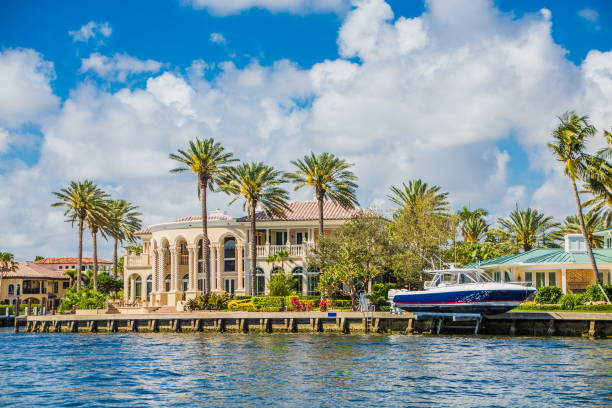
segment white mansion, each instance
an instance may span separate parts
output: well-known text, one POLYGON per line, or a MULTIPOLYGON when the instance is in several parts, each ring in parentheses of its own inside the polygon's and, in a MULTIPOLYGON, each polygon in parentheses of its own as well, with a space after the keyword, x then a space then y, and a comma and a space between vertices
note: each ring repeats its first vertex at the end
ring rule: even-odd
MULTIPOLYGON (((124 266, 124 299, 130 303, 139 300, 151 306, 175 306, 179 301, 194 298, 205 292, 227 292, 238 295, 251 293, 250 286, 251 276, 248 245, 250 226, 249 217, 234 218, 217 210, 208 215, 208 234, 210 242, 210 283, 203 272, 202 231, 202 217, 189 217, 166 223, 153 225, 137 234, 142 241, 143 250, 140 255, 126 254, 124 266)), ((257 226, 256 237, 257 245, 256 294, 267 292, 267 282, 272 274, 279 271, 280 265, 265 262, 269 255, 285 249, 290 257, 284 263, 284 270, 296 276, 298 284, 296 289, 304 294, 315 295, 318 281, 318 270, 308 267, 307 258, 318 233, 318 213, 316 200, 291 202, 285 219, 267 217, 262 211, 256 214, 257 226)), ((347 210, 332 202, 326 201, 324 207, 325 233, 331 233, 343 223, 359 213, 362 209, 347 210)))

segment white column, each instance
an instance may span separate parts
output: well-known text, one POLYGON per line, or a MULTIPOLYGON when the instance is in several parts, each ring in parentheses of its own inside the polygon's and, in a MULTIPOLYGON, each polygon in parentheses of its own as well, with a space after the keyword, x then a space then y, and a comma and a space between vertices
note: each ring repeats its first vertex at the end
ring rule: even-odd
POLYGON ((223 291, 223 246, 220 244, 217 250, 217 269, 216 267, 217 273, 217 291, 223 291))
POLYGON ((135 279, 131 277, 130 280, 130 302, 134 302, 135 300, 135 279))
POLYGON ((269 228, 266 228, 265 233, 265 244, 269 244, 270 242, 270 235, 269 228))
MULTIPOLYGON (((125 270, 124 268, 124 277, 123 281, 124 287, 123 292, 125 301, 129 301, 128 284, 128 278, 125 270)), ((123 267, 125 268, 125 266, 123 267)))
POLYGON ((177 249, 175 246, 171 247, 170 246, 170 250, 171 282, 171 291, 173 292, 178 290, 178 270, 177 253, 177 249))
POLYGON ((285 245, 289 246, 291 245, 290 228, 286 228, 287 235, 287 239, 285 243, 285 245))
POLYGON ((164 248, 160 248, 158 253, 158 262, 159 276, 160 288, 160 292, 165 292, 165 265, 166 253, 164 248))
POLYGON ((157 255, 156 251, 152 251, 150 254, 151 260, 151 265, 152 275, 153 285, 152 292, 156 294, 159 290, 159 273, 157 263, 157 255))
POLYGON ((561 285, 562 291, 563 294, 567 294, 567 284, 566 267, 562 267, 561 285))

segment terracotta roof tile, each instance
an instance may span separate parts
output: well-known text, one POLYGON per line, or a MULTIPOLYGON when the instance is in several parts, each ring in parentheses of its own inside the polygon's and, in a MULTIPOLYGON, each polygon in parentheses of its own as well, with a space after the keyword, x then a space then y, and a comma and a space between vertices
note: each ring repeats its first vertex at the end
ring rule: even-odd
POLYGON ((22 278, 45 279, 69 279, 71 278, 62 271, 50 270, 44 267, 31 262, 20 262, 16 271, 12 271, 8 270, 0 271, 0 276, 3 278, 22 278))
MULTIPOLYGON (((78 264, 78 257, 55 257, 53 258, 46 258, 33 262, 39 264, 78 264)), ((93 258, 89 257, 82 257, 82 264, 93 264, 93 258)), ((108 261, 98 258, 98 264, 112 264, 112 262, 108 261)))
MULTIPOLYGON (((279 221, 284 220, 295 221, 318 220, 318 202, 314 201, 294 201, 289 204, 290 210, 286 212, 286 218, 270 217, 266 216, 264 212, 256 212, 256 221, 279 221)), ((324 219, 331 220, 337 220, 350 219, 362 212, 367 211, 359 207, 351 209, 345 209, 338 204, 332 201, 324 201, 323 211, 324 219)), ((237 219, 237 221, 244 222, 249 221, 249 217, 245 216, 237 219)))
POLYGON ((135 235, 144 235, 151 234, 151 230, 150 228, 146 228, 135 232, 135 235))

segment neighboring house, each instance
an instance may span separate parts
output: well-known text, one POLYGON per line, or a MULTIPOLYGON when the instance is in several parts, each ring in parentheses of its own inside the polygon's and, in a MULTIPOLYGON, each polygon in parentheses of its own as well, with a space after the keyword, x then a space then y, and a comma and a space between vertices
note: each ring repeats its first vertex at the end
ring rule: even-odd
POLYGON ((16 304, 18 298, 21 303, 26 303, 30 299, 32 304, 40 304, 50 310, 58 307, 70 283, 70 277, 63 272, 58 270, 49 270, 49 269, 31 262, 21 262, 15 271, 6 270, 0 272, 0 300, 5 304, 16 304))
MULTIPOLYGON (((566 234, 564 242, 564 248, 538 248, 517 254, 509 255, 465 266, 469 267, 479 267, 486 271, 490 272, 494 280, 509 282, 527 282, 536 287, 547 286, 557 286, 561 288, 563 293, 577 293, 584 292, 587 286, 594 284, 593 271, 583 238, 581 234, 566 234)), ((610 245, 605 248, 599 249, 593 249, 601 281, 605 284, 612 284, 612 249, 610 245)))
MULTIPOLYGON (((50 270, 76 270, 78 265, 78 257, 56 257, 54 258, 46 258, 36 261, 35 264, 40 265, 50 270)), ((99 271, 112 270, 112 262, 98 258, 98 265, 99 271)), ((93 270, 93 258, 87 258, 83 257, 81 271, 85 271, 89 269, 93 270)))
MULTIPOLYGON (((180 300, 193 298, 204 292, 226 292, 239 295, 250 293, 251 273, 249 269, 249 237, 250 223, 248 217, 234 218, 218 210, 208 215, 208 233, 210 241, 210 283, 203 274, 202 233, 201 217, 189 217, 166 223, 154 225, 136 234, 144 243, 141 255, 126 254, 124 266, 124 296, 127 301, 132 302, 139 299, 155 306, 174 305, 180 300)), ((285 271, 297 277, 297 291, 306 295, 317 295, 318 270, 308 267, 307 260, 318 233, 318 213, 316 200, 291 202, 285 219, 267 217, 262 211, 256 214, 257 223, 256 240, 257 248, 256 293, 261 294, 267 292, 267 283, 272 275, 279 271, 279 264, 273 265, 265 261, 268 256, 282 250, 288 250, 290 259, 284 263, 285 271)), ((345 222, 364 210, 358 208, 347 210, 332 202, 324 202, 325 233, 330 234, 345 222)))

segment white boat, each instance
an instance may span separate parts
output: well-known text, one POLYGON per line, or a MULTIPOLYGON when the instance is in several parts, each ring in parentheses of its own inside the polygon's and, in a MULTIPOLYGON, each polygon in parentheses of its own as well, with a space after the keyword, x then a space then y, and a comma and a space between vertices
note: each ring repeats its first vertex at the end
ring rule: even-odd
POLYGON ((446 269, 444 270, 429 270, 423 272, 433 275, 432 281, 425 282, 423 291, 395 290, 390 290, 388 296, 393 310, 400 309, 413 312, 441 312, 464 313, 478 313, 489 315, 503 313, 512 309, 536 294, 536 288, 519 283, 494 282, 482 269, 446 269))

